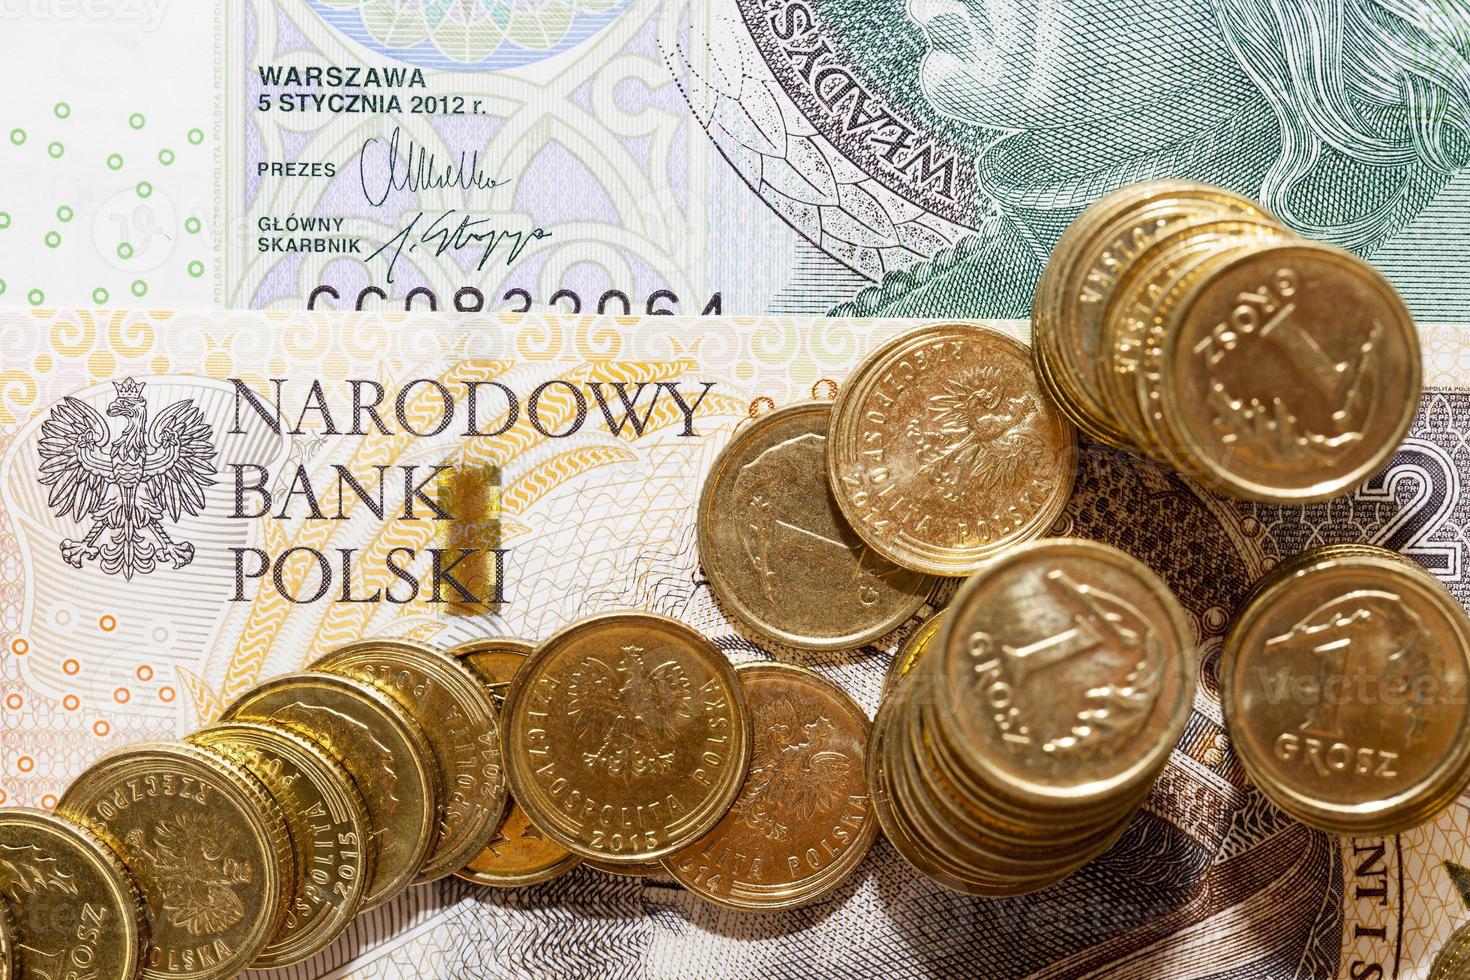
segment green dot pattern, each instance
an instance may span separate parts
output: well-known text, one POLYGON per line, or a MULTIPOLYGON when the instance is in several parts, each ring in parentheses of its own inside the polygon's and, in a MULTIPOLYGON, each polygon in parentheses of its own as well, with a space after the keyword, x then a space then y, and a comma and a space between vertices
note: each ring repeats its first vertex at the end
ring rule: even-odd
POLYGON ((107 289, 99 287, 92 291, 92 300, 98 305, 103 305, 109 300, 109 293, 107 289))
POLYGON ((108 156, 107 161, 107 166, 112 170, 116 171, 121 169, 124 162, 123 158, 120 154, 114 153, 108 156))
POLYGON ((131 291, 134 296, 140 298, 146 294, 148 290, 148 286, 146 282, 142 280, 134 280, 131 285, 131 291))
POLYGON ((60 158, 64 153, 65 149, 63 144, 58 141, 53 141, 48 145, 47 150, 48 154, 53 158, 60 158))
POLYGON ((7 229, 11 223, 11 215, 7 212, 0 212, 0 230, 7 229))
POLYGON ((27 138, 27 134, 23 129, 15 128, 10 132, 9 137, 13 145, 19 146, 24 144, 27 138))
POLYGON ((58 220, 64 223, 70 222, 74 216, 74 211, 70 206, 62 205, 58 207, 56 214, 58 220))
POLYGON ((59 232, 53 230, 48 232, 44 237, 45 244, 50 248, 56 248, 60 246, 62 239, 59 232))
POLYGON ((171 165, 174 161, 175 157, 174 153, 171 149, 165 148, 159 151, 158 158, 160 163, 165 166, 171 165))
POLYGON ((31 289, 27 295, 27 301, 33 306, 38 306, 44 302, 45 296, 43 291, 39 289, 31 289))
POLYGON ((135 112, 129 116, 129 123, 130 127, 136 130, 141 130, 144 126, 146 121, 143 114, 135 112))
POLYGON ((68 103, 62 101, 56 103, 53 110, 56 117, 60 119, 65 119, 69 117, 71 113, 71 108, 68 103))
POLYGON ((195 260, 189 263, 187 269, 190 276, 194 278, 198 278, 202 276, 205 269, 204 265, 201 261, 195 260))
POLYGON ((186 231, 190 234, 197 234, 201 230, 202 224, 200 220, 196 217, 191 217, 186 220, 184 224, 186 231))
POLYGON ((152 195, 153 189, 151 184, 147 181, 140 181, 135 188, 137 195, 141 198, 147 198, 152 195))
POLYGON ((116 252, 119 258, 126 260, 132 258, 134 254, 133 246, 127 242, 122 242, 117 247, 116 252))
POLYGON ((204 134, 202 130, 198 128, 189 129, 187 136, 188 142, 194 145, 198 145, 202 143, 204 138, 204 134))

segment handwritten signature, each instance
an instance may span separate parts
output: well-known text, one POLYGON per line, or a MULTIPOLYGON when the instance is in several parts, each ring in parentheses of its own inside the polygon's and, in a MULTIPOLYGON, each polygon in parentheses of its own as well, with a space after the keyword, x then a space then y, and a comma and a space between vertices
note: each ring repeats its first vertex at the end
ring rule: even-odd
POLYGON ((509 180, 491 176, 479 163, 479 153, 461 151, 457 161, 439 166, 435 154, 403 136, 400 127, 395 127, 387 142, 386 158, 379 163, 375 152, 370 161, 370 149, 384 142, 376 137, 365 140, 359 155, 359 178, 364 199, 374 207, 381 206, 394 189, 412 192, 457 188, 464 190, 491 190, 510 184, 509 180))
POLYGON ((491 226, 495 222, 492 217, 477 218, 455 210, 448 210, 424 224, 425 212, 420 212, 365 260, 369 262, 381 255, 389 254, 386 282, 393 284, 395 268, 404 254, 415 252, 420 245, 432 246, 434 257, 442 256, 445 252, 477 245, 481 247, 481 254, 475 270, 483 271, 493 255, 503 245, 509 246, 504 260, 507 267, 515 263, 532 243, 552 237, 551 232, 539 226, 526 231, 514 231, 491 226))

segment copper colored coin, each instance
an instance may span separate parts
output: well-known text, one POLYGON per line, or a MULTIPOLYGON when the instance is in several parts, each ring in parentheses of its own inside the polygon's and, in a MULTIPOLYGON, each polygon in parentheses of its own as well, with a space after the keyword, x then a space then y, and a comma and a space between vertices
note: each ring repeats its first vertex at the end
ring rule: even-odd
POLYGON ((223 720, 264 722, 284 726, 321 744, 344 766, 361 792, 371 821, 376 866, 362 907, 368 910, 393 898, 415 879, 429 850, 438 821, 440 791, 432 752, 419 725, 400 703, 368 682, 333 674, 307 672, 276 677, 249 692, 224 710, 223 720))
POLYGON ((857 647, 891 631, 918 612, 935 585, 934 579, 893 564, 867 546, 842 515, 827 479, 827 442, 832 406, 824 401, 792 405, 746 423, 714 463, 701 495, 697 524, 700 559, 714 594, 734 617, 767 640, 803 649, 835 649, 857 647))
POLYGON ((755 737, 749 773, 739 796, 726 816, 700 840, 663 859, 663 866, 676 881, 705 900, 732 908, 761 911, 794 908, 820 900, 842 884, 863 860, 878 829, 867 786, 864 753, 869 731, 868 718, 848 694, 818 674, 794 665, 770 662, 747 664, 737 669, 750 708, 755 737))
MULTIPOLYGON (((576 867, 583 860, 550 839, 533 824, 523 809, 512 798, 508 802, 506 814, 491 841, 455 875, 474 883, 494 887, 517 887, 550 880, 576 867)), ((531 643, 511 638, 486 638, 451 648, 449 653, 458 657, 471 668, 486 686, 499 712, 503 708, 505 695, 517 673, 534 649, 531 643)))
POLYGON ((1227 636, 1221 660, 1222 700, 1231 737, 1244 766, 1267 796, 1298 819, 1330 832, 1355 836, 1389 835, 1425 821, 1458 796, 1470 778, 1470 716, 1465 697, 1470 680, 1470 621, 1456 600, 1430 574, 1392 554, 1330 552, 1313 559, 1294 561, 1286 574, 1274 577, 1242 610, 1227 636))
POLYGON ((978 325, 942 324, 916 328, 878 349, 862 362, 842 389, 834 406, 828 449, 829 479, 844 516, 866 542, 890 561, 930 575, 966 575, 1007 547, 1046 533, 1066 504, 1076 472, 1076 434, 1072 427, 1041 390, 1028 348, 1015 339, 978 325))
POLYGON ((285 916, 295 878, 295 859, 285 817, 263 786, 242 767, 184 743, 141 743, 110 753, 82 773, 62 795, 56 811, 102 838, 123 860, 147 902, 151 931, 143 978, 205 980, 235 976, 255 960, 275 936, 285 916))
POLYGON ((132 876, 117 854, 97 836, 62 816, 35 810, 11 807, 0 812, 0 908, 8 904, 15 917, 13 936, 0 926, 0 961, 6 961, 23 945, 24 970, 15 974, 0 966, 0 976, 44 978, 86 977, 95 980, 131 980, 138 974, 147 948, 148 930, 146 908, 132 876))
POLYGON ((726 656, 698 631, 665 616, 632 612, 600 614, 571 624, 539 646, 514 681, 505 706, 505 727, 513 794, 535 825, 569 850, 584 857, 624 864, 646 863, 680 849, 709 831, 731 805, 743 784, 750 758, 751 724, 742 689, 726 656))
POLYGON ((1357 257, 1329 246, 1308 242, 1264 243, 1246 247, 1227 264, 1210 272, 1178 306, 1178 327, 1168 336, 1162 356, 1162 410, 1177 434, 1180 449, 1194 460, 1208 482, 1233 495, 1270 502, 1304 503, 1336 496, 1363 482, 1387 462, 1408 430, 1419 405, 1421 354, 1415 325, 1399 296, 1382 276, 1357 257))
POLYGON ((404 639, 374 638, 354 642, 336 649, 313 664, 313 670, 344 674, 374 684, 398 700, 421 726, 438 767, 443 803, 433 845, 419 873, 419 882, 434 880, 457 872, 492 839, 505 811, 508 787, 502 761, 499 716, 489 691, 471 669, 454 656, 429 645, 404 639))

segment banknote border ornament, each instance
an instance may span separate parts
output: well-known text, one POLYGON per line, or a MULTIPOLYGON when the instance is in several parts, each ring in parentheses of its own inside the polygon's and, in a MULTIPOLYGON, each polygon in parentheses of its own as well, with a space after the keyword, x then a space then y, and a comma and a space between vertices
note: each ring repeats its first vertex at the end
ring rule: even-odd
POLYGON ((191 563, 196 550, 190 541, 171 538, 163 522, 177 523, 182 515, 197 516, 205 506, 204 490, 214 483, 215 433, 191 398, 168 403, 150 422, 144 384, 129 377, 113 383, 115 395, 102 414, 85 401, 69 395, 53 406, 41 429, 38 446, 40 485, 49 486, 48 505, 59 517, 92 523, 83 539, 63 538, 60 545, 61 558, 77 569, 94 559, 107 574, 120 574, 126 579, 153 572, 164 559, 179 570, 191 563), (109 418, 123 418, 122 432, 114 432, 109 418))

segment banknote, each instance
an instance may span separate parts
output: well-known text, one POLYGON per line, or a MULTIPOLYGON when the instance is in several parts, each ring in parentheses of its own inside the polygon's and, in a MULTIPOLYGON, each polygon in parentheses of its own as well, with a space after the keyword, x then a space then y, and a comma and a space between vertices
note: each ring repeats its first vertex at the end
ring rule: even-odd
POLYGON ((1464 83, 1470 0, 1314 0, 1309 13, 1284 0, 600 0, 518 2, 390 0, 3 0, 0 70, 0 303, 8 306, 227 307, 706 315, 1024 316, 1040 269, 1062 229, 1087 203, 1127 183, 1169 176, 1220 184, 1258 199, 1299 232, 1372 256, 1424 319, 1470 320, 1463 219, 1470 205, 1470 102, 1464 83))
MULTIPOLYGON (((711 596, 694 550, 694 502, 713 458, 745 420, 796 401, 832 395, 863 354, 913 321, 803 318, 471 316, 421 314, 47 310, 0 313, 0 706, 0 804, 51 806, 75 774, 106 750, 137 739, 175 736, 205 722, 251 685, 364 635, 397 635, 450 644, 493 633, 540 639, 579 616, 610 609, 654 609, 700 628, 734 659, 795 658, 835 680, 873 712, 890 655, 914 622, 862 650, 817 654, 773 648, 734 625, 711 596), (118 508, 141 459, 151 481, 143 505, 118 508)), ((1188 727, 1142 814, 1108 853, 1062 883, 1029 897, 994 902, 960 897, 928 882, 882 843, 831 903, 759 917, 709 907, 668 881, 616 878, 587 869, 534 888, 500 892, 454 882, 422 887, 359 920, 339 943, 288 977, 622 976, 663 978, 804 975, 1321 978, 1424 977, 1437 949, 1470 915, 1470 798, 1459 800, 1433 823, 1396 837, 1340 840, 1307 829, 1273 808, 1245 776, 1224 731, 1216 670, 1223 632, 1250 585, 1279 559, 1315 545, 1364 540, 1393 547, 1429 568, 1462 603, 1468 601, 1470 356, 1463 329, 1425 328, 1426 391, 1413 431, 1391 463, 1358 491, 1330 503, 1287 509, 1227 500, 1136 456, 1087 447, 1076 492, 1057 530, 1110 542, 1149 562, 1180 596, 1200 640, 1199 691, 1188 727)), ((1024 338, 1024 321, 993 322, 1024 338)))

